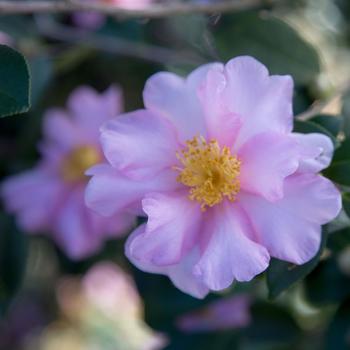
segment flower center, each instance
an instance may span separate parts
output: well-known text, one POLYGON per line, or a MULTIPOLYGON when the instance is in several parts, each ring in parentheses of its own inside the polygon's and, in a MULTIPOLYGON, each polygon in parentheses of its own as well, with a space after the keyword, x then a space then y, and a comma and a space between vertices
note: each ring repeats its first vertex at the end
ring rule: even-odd
POLYGON ((98 163, 101 159, 99 151, 94 147, 90 145, 84 145, 76 148, 66 156, 63 160, 61 167, 61 173, 64 180, 68 182, 72 182, 81 181, 85 180, 85 171, 92 166, 98 163))
POLYGON ((241 163, 236 156, 232 155, 230 149, 226 146, 221 148, 216 140, 211 140, 208 142, 202 137, 194 137, 193 139, 186 142, 187 147, 179 152, 177 152, 177 157, 184 167, 175 167, 173 168, 181 173, 177 176, 177 181, 189 187, 189 199, 198 201, 201 205, 201 209, 205 211, 207 206, 211 207, 221 202, 226 197, 229 201, 234 201, 240 189, 240 183, 238 178, 240 171, 240 167, 241 163))

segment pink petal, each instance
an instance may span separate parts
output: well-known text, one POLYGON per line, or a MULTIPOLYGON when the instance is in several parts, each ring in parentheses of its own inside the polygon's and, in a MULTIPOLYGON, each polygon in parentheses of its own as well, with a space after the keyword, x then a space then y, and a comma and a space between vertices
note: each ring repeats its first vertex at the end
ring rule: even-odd
POLYGON ((308 261, 315 256, 319 248, 321 237, 321 225, 325 224, 335 218, 338 214, 341 208, 341 197, 338 191, 330 181, 322 176, 310 174, 292 175, 285 181, 284 198, 279 201, 272 203, 258 196, 250 195, 242 193, 239 199, 240 203, 249 217, 254 228, 258 235, 258 241, 267 248, 271 256, 298 264, 302 264, 308 261))
POLYGON ((64 202, 54 224, 54 232, 56 241, 71 259, 80 259, 88 256, 100 249, 103 241, 100 236, 100 232, 97 232, 94 224, 92 215, 96 215, 87 208, 85 207, 84 202, 83 191, 79 188, 73 191, 64 202))
POLYGON ((16 215, 18 223, 23 229, 32 232, 42 231, 50 227, 50 223, 55 213, 56 206, 60 202, 62 194, 64 196, 64 189, 61 183, 45 169, 39 168, 8 178, 4 181, 1 188, 1 195, 4 201, 5 207, 7 211, 16 215))
POLYGON ((203 112, 198 99, 197 94, 199 85, 204 79, 209 68, 218 64, 209 64, 201 67, 194 71, 185 79, 171 73, 161 72, 156 74, 149 78, 145 86, 143 95, 146 108, 152 111, 156 112, 172 121, 179 133, 179 137, 182 142, 191 139, 197 135, 206 136, 203 112))
POLYGON ((251 298, 247 295, 242 294, 216 300, 205 307, 191 312, 181 316, 177 321, 177 323, 180 329, 186 332, 203 332, 234 329, 248 326, 251 321, 250 310, 251 298))
POLYGON ((240 178, 241 188, 246 191, 260 195, 271 201, 281 199, 283 195, 283 187, 285 178, 296 171, 298 167, 299 150, 295 141, 291 138, 285 135, 270 132, 256 135, 249 139, 239 150, 238 157, 241 161, 241 169, 240 178))
POLYGON ((122 112, 123 108, 122 92, 118 87, 112 86, 103 93, 99 93, 93 89, 87 86, 81 86, 73 91, 67 103, 69 110, 77 126, 85 133, 87 138, 94 142, 98 140, 99 136, 99 129, 102 123, 116 116, 122 112))
POLYGON ((176 132, 171 124, 165 119, 155 115, 145 110, 141 110, 126 114, 105 123, 102 128, 101 141, 105 156, 109 162, 126 176, 138 179, 156 175, 159 171, 172 166, 177 163, 176 155, 176 151, 179 147, 176 138, 176 132))
POLYGON ((104 216, 110 216, 116 214, 121 210, 130 208, 136 206, 139 212, 141 210, 141 200, 147 193, 157 191, 171 191, 176 189, 179 185, 176 181, 176 172, 172 170, 164 171, 158 175, 150 179, 141 181, 133 180, 124 176, 110 165, 102 164, 92 168, 86 173, 89 175, 94 175, 90 181, 86 189, 85 199, 87 206, 100 214, 104 216))
POLYGON ((333 154, 334 147, 332 141, 328 136, 321 134, 316 133, 304 134, 296 133, 292 133, 292 137, 296 140, 299 146, 300 150, 300 162, 299 166, 298 171, 303 172, 318 172, 326 168, 330 165, 333 154))
POLYGON ((166 194, 154 193, 146 196, 143 200, 143 210, 148 216, 148 221, 144 232, 139 234, 130 244, 129 249, 129 253, 135 259, 157 265, 172 265, 178 263, 192 248, 197 237, 201 221, 201 214, 200 205, 187 199, 187 193, 180 192, 166 194))
POLYGON ((221 290, 230 286, 235 279, 239 281, 248 281, 266 269, 269 262, 269 255, 266 249, 262 246, 252 241, 249 237, 253 236, 252 229, 246 217, 241 209, 234 203, 224 203, 219 206, 214 207, 206 213, 205 225, 203 225, 202 240, 202 250, 201 257, 194 269, 194 273, 203 280, 209 289, 214 290, 221 290))
POLYGON ((243 122, 237 145, 241 144, 249 138, 258 133, 267 131, 288 132, 292 131, 293 121, 292 103, 293 83, 291 76, 270 76, 265 66, 253 58, 247 56, 243 56, 232 59, 225 65, 225 74, 227 81, 227 87, 224 94, 224 99, 231 112, 240 116, 243 122))
POLYGON ((84 142, 85 138, 82 132, 78 129, 74 123, 66 113, 60 109, 54 108, 48 110, 45 115, 44 122, 44 134, 48 144, 52 144, 60 150, 64 152, 68 151, 78 144, 84 142))
POLYGON ((221 145, 231 146, 236 138, 241 126, 241 120, 239 116, 231 112, 223 102, 223 93, 226 87, 226 79, 224 73, 224 69, 223 65, 213 65, 207 73, 200 86, 199 91, 199 96, 205 116, 208 139, 217 139, 221 145))
POLYGON ((147 272, 166 275, 170 278, 176 287, 184 292, 189 294, 197 298, 203 298, 208 294, 209 290, 192 272, 194 264, 195 264, 199 257, 199 253, 197 249, 193 249, 188 255, 181 259, 180 263, 168 266, 158 266, 148 262, 138 260, 133 257, 131 249, 131 246, 136 238, 145 231, 145 225, 141 225, 130 235, 126 243, 125 254, 132 263, 141 270, 147 272))

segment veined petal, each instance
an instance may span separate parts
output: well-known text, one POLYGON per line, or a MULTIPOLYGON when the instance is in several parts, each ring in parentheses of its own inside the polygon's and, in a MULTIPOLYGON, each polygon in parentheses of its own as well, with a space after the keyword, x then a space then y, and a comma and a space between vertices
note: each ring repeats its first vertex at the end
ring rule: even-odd
POLYGON ((209 290, 202 282, 200 279, 193 275, 192 269, 199 258, 199 251, 195 248, 177 264, 166 266, 158 266, 152 263, 146 261, 135 259, 133 256, 131 247, 134 240, 145 231, 145 225, 141 225, 130 235, 126 243, 125 253, 129 260, 142 271, 166 275, 171 279, 175 286, 184 292, 189 294, 197 298, 203 298, 208 294, 209 290))
POLYGON ((203 226, 202 238, 201 257, 194 269, 195 275, 202 279, 207 287, 212 290, 221 290, 230 286, 235 279, 239 281, 248 281, 266 269, 269 262, 269 255, 266 249, 262 246, 252 241, 249 237, 253 236, 252 229, 244 213, 236 204, 225 203, 212 209, 206 213, 205 222, 203 226))
POLYGON ((272 203, 258 196, 243 193, 239 199, 240 206, 242 205, 258 235, 258 241, 267 248, 271 256, 298 264, 302 264, 308 261, 315 256, 319 248, 321 239, 321 226, 335 218, 338 214, 341 208, 341 197, 338 191, 332 183, 327 179, 321 176, 312 174, 300 174, 289 177, 285 182, 284 197, 279 201, 272 203))
POLYGON ((284 181, 286 177, 292 174, 297 170, 299 163, 299 151, 297 143, 291 138, 283 134, 269 132, 256 135, 248 140, 238 151, 238 157, 241 161, 241 165, 240 182, 242 190, 261 195, 269 201, 274 201, 282 198, 283 192, 284 181))
POLYGON ((268 131, 273 131, 285 133, 291 132, 293 125, 292 98, 293 88, 293 79, 289 76, 269 76, 269 73, 265 66, 253 58, 247 56, 243 56, 232 59, 225 65, 225 73, 227 81, 227 86, 224 93, 224 99, 232 113, 239 115, 242 119, 242 127, 236 142, 238 146, 257 133, 268 131))
POLYGON ((141 200, 147 193, 157 191, 173 191, 180 186, 176 181, 176 173, 172 170, 164 171, 150 179, 141 181, 133 180, 125 176, 109 165, 105 164, 101 164, 90 169, 87 173, 89 175, 94 175, 87 185, 85 199, 87 206, 100 214, 104 216, 110 216, 119 212, 120 210, 134 208, 136 205, 136 210, 141 213, 141 200))
POLYGON ((222 146, 232 146, 237 136, 241 126, 241 119, 238 115, 231 112, 223 101, 223 93, 227 85, 226 79, 224 73, 224 66, 219 64, 211 66, 201 84, 198 93, 203 109, 207 131, 208 139, 217 139, 222 146))
POLYGON ((176 151, 179 147, 176 137, 176 131, 169 121, 146 110, 141 110, 122 115, 104 124, 101 130, 101 141, 105 156, 111 164, 125 175, 132 178, 139 179, 156 175, 159 171, 172 166, 177 163, 176 155, 176 151))
POLYGON ((185 79, 178 76, 172 73, 161 72, 156 74, 149 78, 146 84, 143 95, 146 108, 167 118, 174 124, 178 132, 178 135, 181 142, 191 139, 196 135, 206 136, 206 131, 203 112, 197 96, 199 86, 205 77, 208 70, 212 67, 221 64, 215 63, 203 66, 195 70, 185 79))
POLYGON ((188 199, 187 194, 182 192, 163 194, 158 193, 148 194, 142 202, 144 211, 148 216, 148 221, 144 232, 135 237, 129 247, 129 252, 135 259, 157 265, 172 265, 178 263, 193 247, 200 227, 202 214, 198 203, 193 202, 188 199))

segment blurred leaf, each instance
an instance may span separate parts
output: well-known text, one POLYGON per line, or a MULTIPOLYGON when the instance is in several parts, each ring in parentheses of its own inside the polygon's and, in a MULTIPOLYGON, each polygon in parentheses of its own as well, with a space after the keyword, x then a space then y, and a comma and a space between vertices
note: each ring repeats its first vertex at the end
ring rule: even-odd
POLYGON ((24 275, 27 252, 27 238, 23 233, 19 232, 14 223, 11 219, 1 214, 0 219, 0 300, 5 303, 18 289, 24 275))
POLYGON ((269 303, 257 303, 251 308, 252 317, 252 321, 249 327, 244 332, 247 338, 248 342, 252 344, 251 349, 260 349, 261 346, 267 345, 265 349, 286 349, 286 344, 288 344, 288 349, 295 349, 295 341, 297 340, 300 330, 287 310, 277 305, 269 303), (284 345, 284 347, 277 347, 277 345, 284 345))
POLYGON ((330 249, 334 252, 339 252, 345 248, 350 245, 350 228, 346 226, 346 228, 341 229, 334 232, 328 235, 327 246, 330 249))
POLYGON ((220 58, 226 61, 238 55, 251 55, 266 64, 272 74, 291 74, 298 84, 307 84, 313 81, 320 71, 320 64, 318 55, 316 50, 298 34, 299 33, 282 20, 255 12, 249 12, 223 16, 222 18, 214 28, 213 34, 219 52, 220 58))
POLYGON ((328 168, 324 170, 323 174, 332 180, 341 185, 350 186, 350 139, 346 139, 345 141, 341 143, 340 147, 337 148, 334 154, 333 160, 331 164, 328 168))
POLYGON ((8 116, 21 113, 28 111, 30 106, 29 97, 29 75, 27 63, 22 55, 16 51, 4 45, 0 45, 0 117, 8 116))
POLYGON ((326 335, 326 341, 325 350, 348 350, 350 347, 350 298, 343 303, 339 307, 330 325, 326 335))
POLYGON ((348 91, 344 96, 342 102, 342 112, 341 112, 344 118, 343 119, 343 131, 346 137, 350 137, 350 91, 348 91))
POLYGON ((312 273, 305 279, 305 288, 306 294, 310 302, 317 305, 333 304, 343 300, 350 294, 350 288, 349 277, 343 274, 335 257, 322 261, 312 273))
POLYGON ((348 192, 344 192, 346 193, 342 193, 342 200, 343 208, 346 213, 348 216, 349 218, 350 216, 350 193, 348 192))
POLYGON ((334 144, 337 144, 337 141, 333 134, 327 128, 311 119, 307 121, 303 121, 295 120, 294 123, 294 127, 293 131, 295 132, 307 134, 310 133, 321 133, 326 135, 330 137, 334 144))
POLYGON ((339 116, 320 114, 321 115, 317 115, 310 119, 310 123, 311 122, 315 123, 324 128, 335 137, 339 134, 341 127, 342 120, 339 116))
POLYGON ((320 248, 318 252, 315 257, 308 262, 302 265, 297 265, 293 264, 273 258, 267 271, 267 282, 269 293, 269 298, 274 299, 280 295, 284 291, 290 287, 290 286, 304 278, 315 268, 319 261, 321 255, 326 243, 327 238, 327 234, 323 231, 322 238, 320 248))
POLYGON ((32 78, 31 83, 31 94, 32 104, 35 105, 39 100, 42 94, 45 90, 49 82, 52 75, 53 71, 52 63, 49 57, 45 56, 37 56, 28 60, 30 68, 32 78))

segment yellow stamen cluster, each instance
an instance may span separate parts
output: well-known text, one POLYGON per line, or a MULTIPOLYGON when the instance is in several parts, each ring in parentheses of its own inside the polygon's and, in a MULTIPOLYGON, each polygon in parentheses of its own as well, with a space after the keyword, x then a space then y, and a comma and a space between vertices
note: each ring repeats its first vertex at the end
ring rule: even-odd
POLYGON ((234 201, 240 189, 240 183, 238 178, 241 164, 237 157, 232 155, 230 149, 225 146, 221 148, 216 140, 212 140, 208 142, 202 137, 196 137, 186 142, 187 147, 179 152, 177 152, 177 157, 184 167, 175 167, 173 168, 181 173, 177 176, 177 181, 189 187, 189 198, 199 202, 203 211, 208 207, 211 207, 221 202, 226 197, 229 201, 234 201))
POLYGON ((68 182, 74 182, 81 181, 85 180, 85 171, 92 166, 98 163, 101 159, 100 153, 94 146, 88 145, 84 145, 76 148, 65 157, 62 162, 61 167, 61 174, 64 180, 68 182))

